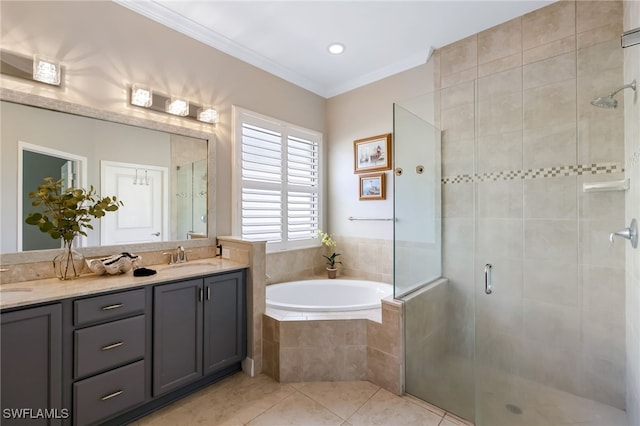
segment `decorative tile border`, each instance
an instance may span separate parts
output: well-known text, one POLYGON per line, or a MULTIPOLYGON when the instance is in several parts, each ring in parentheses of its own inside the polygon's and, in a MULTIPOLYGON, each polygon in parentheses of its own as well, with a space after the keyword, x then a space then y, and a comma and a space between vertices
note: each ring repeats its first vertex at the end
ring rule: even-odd
POLYGON ((445 177, 441 179, 442 184, 472 183, 477 182, 528 179, 535 179, 564 176, 596 175, 597 174, 608 174, 624 172, 621 163, 599 163, 580 165, 559 166, 522 170, 503 171, 471 175, 467 174, 445 177))

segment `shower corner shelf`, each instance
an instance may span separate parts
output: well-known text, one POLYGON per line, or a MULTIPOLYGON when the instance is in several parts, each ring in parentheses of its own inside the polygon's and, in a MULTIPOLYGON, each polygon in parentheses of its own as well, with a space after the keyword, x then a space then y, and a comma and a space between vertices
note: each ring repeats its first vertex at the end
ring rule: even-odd
POLYGON ((627 178, 622 180, 599 182, 583 183, 583 192, 594 192, 617 191, 624 191, 629 189, 629 179, 627 178))

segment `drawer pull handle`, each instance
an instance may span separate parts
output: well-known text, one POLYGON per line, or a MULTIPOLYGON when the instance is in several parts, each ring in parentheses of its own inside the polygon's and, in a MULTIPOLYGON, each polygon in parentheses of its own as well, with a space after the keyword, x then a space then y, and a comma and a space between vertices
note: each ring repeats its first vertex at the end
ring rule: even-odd
POLYGON ((112 393, 108 395, 102 397, 101 400, 104 401, 105 401, 118 396, 122 394, 123 394, 123 390, 119 390, 119 391, 112 393))
POLYGON ((105 346, 101 348, 102 351, 106 351, 112 349, 122 346, 125 343, 123 342, 119 342, 115 343, 105 346))
POLYGON ((117 304, 115 304, 102 307, 102 311, 106 311, 119 308, 123 306, 122 302, 117 304))

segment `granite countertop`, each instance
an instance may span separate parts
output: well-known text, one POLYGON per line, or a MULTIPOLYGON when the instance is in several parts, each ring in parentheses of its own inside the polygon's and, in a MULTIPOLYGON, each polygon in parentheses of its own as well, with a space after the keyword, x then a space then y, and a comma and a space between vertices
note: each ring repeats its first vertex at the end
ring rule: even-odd
POLYGON ((158 271, 154 275, 143 277, 134 277, 132 271, 118 275, 101 275, 91 274, 83 275, 76 280, 62 281, 56 278, 4 284, 0 285, 0 309, 4 309, 60 300, 70 298, 160 283, 170 281, 247 268, 249 265, 219 258, 210 258, 191 261, 185 263, 170 265, 152 265, 147 267, 158 271))

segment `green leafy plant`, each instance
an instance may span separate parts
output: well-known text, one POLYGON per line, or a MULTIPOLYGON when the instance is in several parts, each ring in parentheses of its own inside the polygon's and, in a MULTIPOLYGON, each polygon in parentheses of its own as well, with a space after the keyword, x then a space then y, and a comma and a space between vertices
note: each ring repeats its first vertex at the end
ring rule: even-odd
POLYGON ((61 180, 55 181, 51 177, 47 177, 37 190, 28 194, 29 198, 35 199, 32 203, 33 207, 44 206, 44 212, 29 213, 26 219, 27 224, 38 226, 41 231, 47 233, 54 239, 62 239, 65 243, 72 242, 77 235, 87 235, 84 229, 94 229, 90 222, 94 218, 101 218, 108 212, 117 210, 123 203, 117 200, 115 196, 102 198, 98 196, 92 185, 88 190, 81 188, 73 188, 65 189, 61 180))
MULTIPOLYGON (((41 207, 41 212, 28 213, 25 223, 36 226, 43 232, 48 234, 54 239, 59 239, 63 241, 63 245, 68 254, 68 259, 71 259, 73 240, 79 235, 87 236, 86 229, 94 229, 90 222, 94 218, 98 219, 104 216, 107 212, 115 211, 124 204, 114 196, 108 197, 99 197, 92 186, 87 190, 83 188, 65 188, 62 179, 55 181, 52 177, 47 177, 37 190, 28 194, 29 198, 35 199, 31 202, 34 207, 41 207)), ((63 275, 66 279, 66 268, 75 267, 68 261, 63 275)))
MULTIPOLYGON (((322 244, 331 250, 335 248, 337 244, 331 237, 330 235, 326 233, 321 230, 318 230, 318 234, 322 240, 322 244)), ((342 262, 335 259, 342 254, 334 252, 330 256, 325 255, 321 255, 327 259, 327 264, 331 270, 335 268, 336 263, 342 264, 342 262)))

